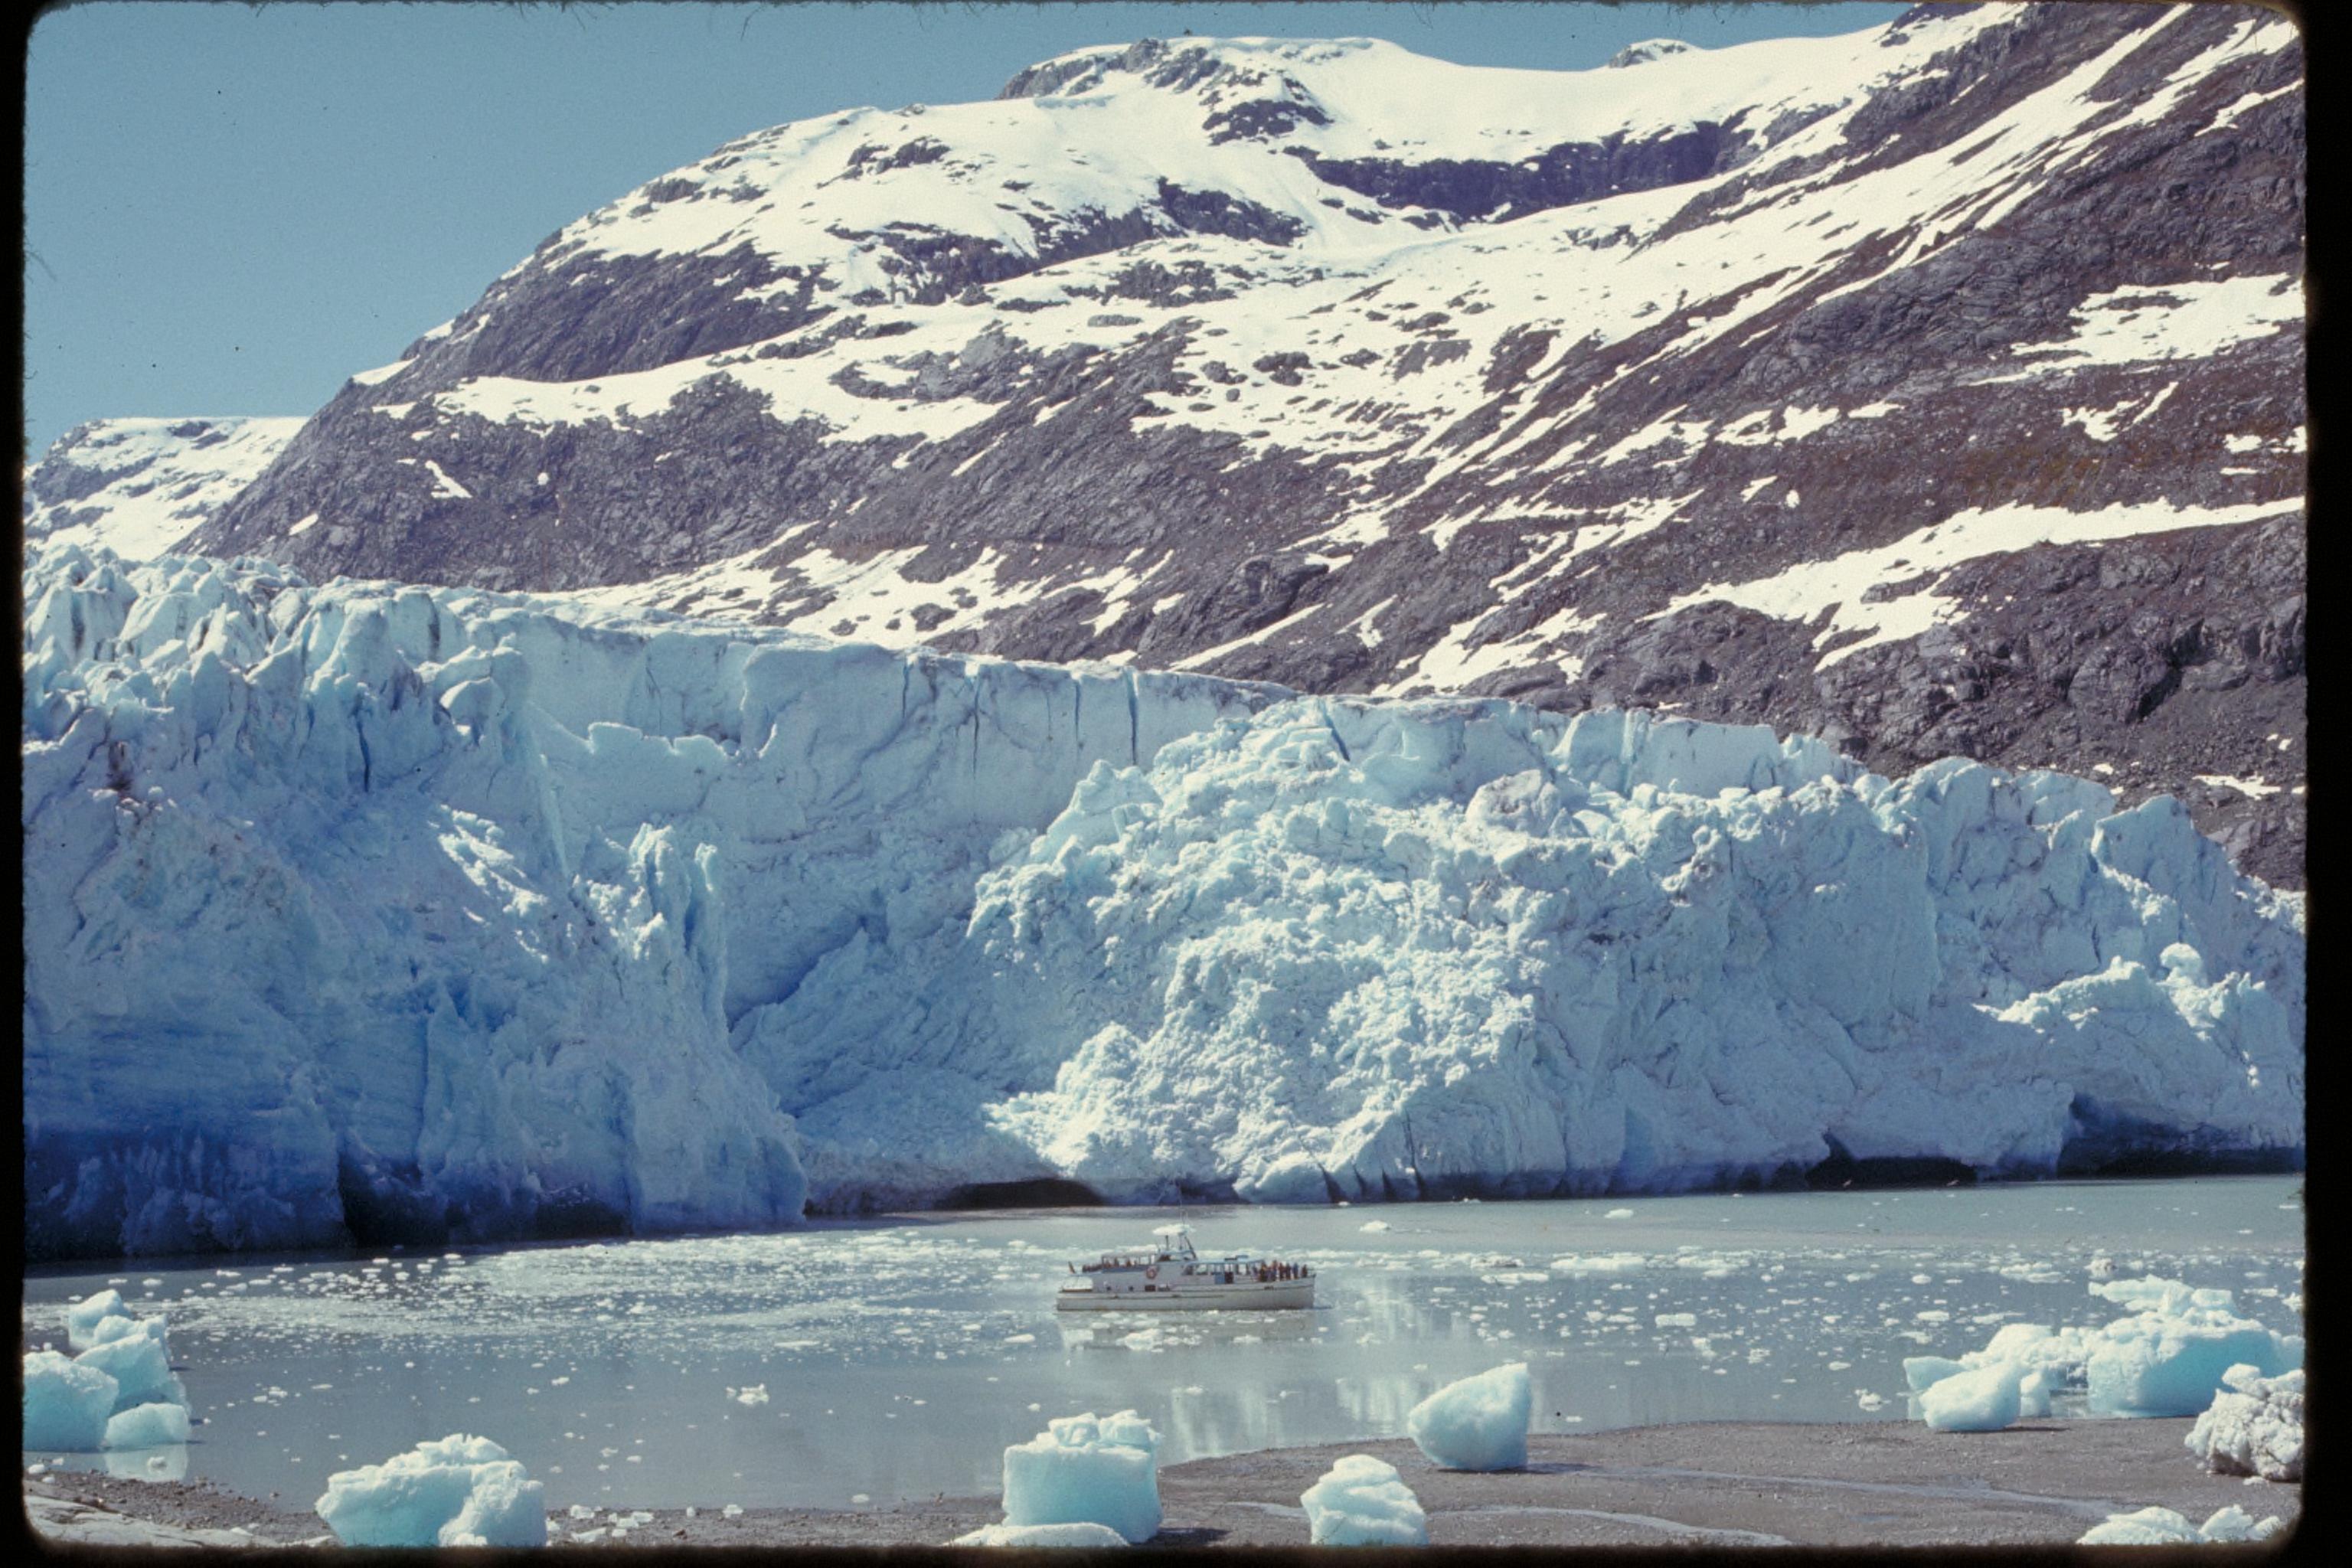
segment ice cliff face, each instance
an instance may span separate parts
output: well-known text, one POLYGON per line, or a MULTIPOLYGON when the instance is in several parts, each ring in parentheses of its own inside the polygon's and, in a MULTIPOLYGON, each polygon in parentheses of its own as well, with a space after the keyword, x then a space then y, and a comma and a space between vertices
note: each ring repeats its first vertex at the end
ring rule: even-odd
POLYGON ((267 563, 119 559, 58 544, 36 549, 24 575, 25 1108, 27 1256, 748 1225, 1053 1177, 1122 1198, 1185 1190, 1270 1199, 1662 1188, 1885 1158, 2027 1172, 2150 1154, 2294 1160, 2302 1146, 2301 901, 2240 878, 2168 802, 2118 814, 2097 785, 1952 763, 1888 784, 1811 741, 1611 711, 1568 719, 1505 702, 1308 699, 1227 680, 913 653, 526 596, 343 581, 320 588, 267 563))
POLYGON ((1171 1171, 1267 1199, 1668 1190, 1846 1162, 1942 1163, 1985 1172, 2042 1173, 2129 1153, 2294 1150, 2301 1143, 2302 938, 2290 908, 2237 876, 2168 798, 2116 815, 2110 792, 2081 780, 1945 762, 1895 784, 1864 773, 1817 742, 1604 710, 1562 721, 1504 703, 1373 704, 1297 701, 1166 748, 1148 771, 1097 772, 1019 862, 982 880, 971 936, 1036 999, 1023 1021, 1060 1065, 1054 1087, 990 1111, 1072 1176, 1109 1193, 1165 1193, 1171 1171))

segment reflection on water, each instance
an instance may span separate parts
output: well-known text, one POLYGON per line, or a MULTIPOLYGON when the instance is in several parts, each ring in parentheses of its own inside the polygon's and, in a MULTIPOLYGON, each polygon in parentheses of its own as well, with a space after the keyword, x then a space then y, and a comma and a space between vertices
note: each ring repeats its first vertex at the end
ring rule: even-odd
POLYGON ((1580 1431, 1696 1419, 1902 1419, 1904 1356, 1974 1349, 2005 1321, 2099 1323, 2116 1310, 2084 1290, 2092 1258, 2232 1289, 2248 1314, 2292 1331, 2304 1234, 2292 1176, 2198 1181, 1363 1208, 1192 1210, 1202 1246, 1275 1251, 1318 1269, 1318 1309, 1286 1312, 1070 1315, 1050 1308, 1066 1261, 1132 1241, 1173 1215, 1161 1211, 1021 1213, 814 1227, 797 1233, 412 1255, 278 1258, 38 1276, 25 1287, 26 1343, 62 1341, 59 1305, 110 1283, 144 1310, 171 1312, 173 1348, 203 1425, 184 1448, 69 1459, 118 1473, 209 1477, 240 1490, 308 1503, 331 1473, 456 1431, 493 1436, 547 1483, 550 1504, 831 1505, 995 1490, 1003 1450, 1063 1414, 1138 1407, 1163 1432, 1163 1460, 1401 1433, 1410 1406, 1441 1384, 1508 1360, 1530 1364, 1537 1431, 1580 1431))
POLYGON ((106 1473, 112 1477, 167 1482, 184 1481, 190 1473, 188 1445, 181 1444, 153 1448, 107 1453, 98 1457, 106 1473))

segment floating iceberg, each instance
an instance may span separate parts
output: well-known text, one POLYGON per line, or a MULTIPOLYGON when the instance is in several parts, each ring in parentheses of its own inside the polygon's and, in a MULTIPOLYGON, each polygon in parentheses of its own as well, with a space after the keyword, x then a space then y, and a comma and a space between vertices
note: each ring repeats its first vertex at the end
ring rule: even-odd
POLYGON ((1091 1414, 1049 1420, 1048 1430, 1029 1442, 1007 1447, 1003 1457, 1004 1524, 1014 1527, 1091 1523, 1107 1527, 1132 1544, 1146 1542, 1158 1532, 1161 1519, 1156 1468, 1157 1432, 1131 1409, 1097 1421, 1091 1414))
POLYGON ((1428 1545, 1425 1513, 1393 1466, 1366 1454, 1344 1457, 1300 1497, 1310 1524, 1312 1545, 1428 1545))
POLYGON ((345 1546, 543 1546, 548 1538, 542 1484, 529 1479, 525 1467, 488 1438, 456 1435, 425 1443, 382 1464, 334 1473, 314 1508, 345 1546))
POLYGON ((101 1447, 112 1450, 150 1448, 186 1443, 191 1434, 191 1415, 185 1404, 152 1402, 141 1404, 114 1414, 106 1421, 101 1447))
POLYGON ((1078 1547, 1123 1547, 1129 1543, 1119 1532, 1101 1524, 1087 1522, 1021 1526, 1000 1524, 986 1526, 953 1540, 949 1544, 961 1546, 1078 1547))
POLYGON ((1936 1380, 1916 1395, 1921 1416, 1931 1430, 1941 1432, 1978 1432, 2000 1430, 2014 1425, 2021 1415, 2020 1373, 2006 1363, 1958 1373, 1936 1380))
POLYGON ((898 651, 546 597, 345 581, 317 587, 268 563, 114 559, 56 542, 29 552, 23 579, 26 1239, 28 1257, 734 1226, 1054 1177, 1123 1200, 1195 1191, 1268 1201, 1665 1191, 1885 1157, 2015 1173, 2084 1168, 2137 1151, 2295 1161, 2303 1147, 2303 900, 2240 878, 2169 800, 2126 810, 2091 782, 1948 761, 1889 782, 1808 739, 1607 710, 1566 717, 1497 700, 1316 698, 1199 677, 898 651))
POLYGON ((158 1315, 132 1322, 128 1331, 100 1342, 76 1358, 76 1363, 99 1370, 113 1379, 118 1385, 117 1412, 154 1402, 184 1406, 188 1401, 184 1386, 170 1367, 165 1320, 158 1315))
POLYGON ((29 1352, 23 1358, 23 1448, 68 1452, 97 1451, 102 1445, 119 1390, 115 1380, 100 1369, 82 1363, 54 1351, 29 1352))
POLYGON ((2301 1366, 2304 1343, 2300 1336, 2283 1335, 2235 1313, 2230 1290, 2191 1288, 2180 1281, 2149 1278, 2092 1285, 2093 1293, 2138 1309, 2133 1316, 2106 1324, 2090 1341, 2084 1372, 2093 1412, 2105 1415, 2158 1416, 2195 1415, 2206 1410, 2225 1384, 2225 1375, 2242 1363, 2252 1367, 2257 1376, 2270 1377, 2301 1366))
POLYGON ((1407 1431, 1424 1456, 1444 1468, 1463 1470, 1499 1470, 1523 1468, 1527 1461, 1527 1441, 1532 1399, 1531 1384, 1526 1363, 1509 1363, 1444 1386, 1417 1404, 1408 1414, 1407 1431))
POLYGON ((2135 1546, 2263 1541, 2285 1529, 2284 1521, 2276 1516, 2265 1518, 2258 1523, 2242 1507, 2233 1504, 2218 1510, 2200 1527, 2171 1509, 2154 1507, 2111 1516, 2080 1538, 2078 1543, 2135 1546))
POLYGON ((117 1337, 134 1321, 120 1292, 111 1288, 94 1293, 67 1307, 64 1317, 69 1345, 75 1352, 88 1350, 103 1339, 117 1337))
POLYGON ((2224 1389, 2198 1418, 2184 1442, 2214 1474, 2256 1476, 2275 1482, 2300 1482, 2303 1479, 2305 1373, 2298 1369, 2267 1379, 2252 1364, 2237 1364, 2221 1374, 2224 1389))

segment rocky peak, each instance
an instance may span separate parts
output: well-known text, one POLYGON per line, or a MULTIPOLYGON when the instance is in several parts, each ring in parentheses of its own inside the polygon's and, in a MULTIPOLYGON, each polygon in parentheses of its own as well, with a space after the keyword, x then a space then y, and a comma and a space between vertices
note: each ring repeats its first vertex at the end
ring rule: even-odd
POLYGON ((1634 43, 1621 50, 1607 61, 1604 68, 1621 68, 1647 63, 1674 55, 1692 52, 1695 47, 1686 42, 1671 38, 1658 38, 1634 43))

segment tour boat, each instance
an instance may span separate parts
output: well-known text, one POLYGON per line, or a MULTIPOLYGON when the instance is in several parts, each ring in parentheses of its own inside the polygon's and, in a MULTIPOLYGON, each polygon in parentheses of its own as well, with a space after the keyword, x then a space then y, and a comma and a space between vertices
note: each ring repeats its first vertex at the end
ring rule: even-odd
POLYGON ((1316 1278, 1311 1268, 1277 1259, 1257 1259, 1244 1252, 1214 1259, 1199 1257, 1184 1226, 1160 1227, 1151 1246, 1106 1251, 1096 1263, 1069 1265, 1077 1278, 1060 1288, 1055 1306, 1061 1310, 1194 1310, 1312 1308, 1316 1278))

